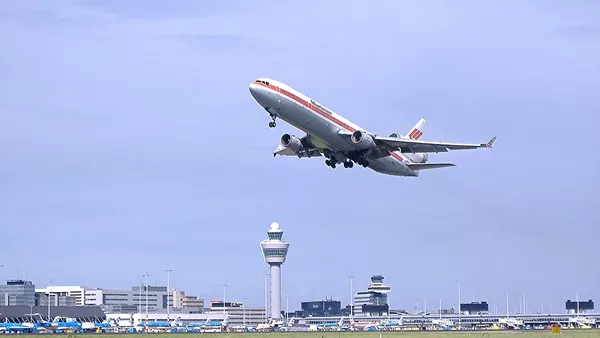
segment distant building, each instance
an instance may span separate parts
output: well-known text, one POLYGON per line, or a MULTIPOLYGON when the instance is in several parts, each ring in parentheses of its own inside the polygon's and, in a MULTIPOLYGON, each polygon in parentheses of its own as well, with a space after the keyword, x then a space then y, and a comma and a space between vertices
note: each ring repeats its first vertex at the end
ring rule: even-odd
POLYGON ((570 300, 567 300, 565 304, 565 308, 567 312, 574 313, 592 311, 594 310, 594 304, 593 300, 589 299, 588 301, 576 301, 574 302, 570 300))
POLYGON ((16 279, 14 280, 8 280, 6 285, 0 285, 0 301, 2 306, 35 306, 35 286, 31 281, 27 281, 20 279, 16 279))
POLYGON ((318 317, 339 316, 344 315, 346 309, 342 309, 340 301, 329 299, 324 300, 301 302, 301 311, 297 312, 296 314, 303 318, 308 317, 318 317))
POLYGON ((207 314, 212 317, 217 317, 221 314, 225 313, 228 317, 229 326, 233 327, 250 326, 255 327, 259 324, 266 323, 267 320, 265 308, 257 307, 245 307, 242 302, 226 302, 215 300, 209 302, 209 308, 207 314))
POLYGON ((81 286, 47 286, 49 287, 35 289, 35 292, 41 294, 47 294, 49 293, 54 295, 71 297, 75 299, 75 306, 81 306, 85 304, 84 299, 85 292, 85 288, 81 286))
POLYGON ((200 313, 204 311, 204 300, 198 297, 186 296, 184 292, 175 290, 168 292, 166 287, 162 286, 148 286, 147 294, 145 285, 135 286, 128 290, 86 289, 84 303, 87 305, 97 305, 102 307, 108 313, 132 313, 145 312, 147 306, 148 312, 166 312, 167 306, 171 309, 189 309, 184 313, 200 313))
POLYGON ((487 314, 489 311, 489 306, 487 302, 484 301, 482 302, 461 303, 460 306, 460 312, 463 314, 472 315, 483 314, 487 314))
POLYGON ((49 301, 51 306, 78 306, 76 302, 77 302, 77 298, 68 296, 53 294, 48 295, 48 294, 40 292, 35 292, 35 306, 42 306, 47 307, 49 301))
POLYGON ((0 322, 5 322, 20 323, 28 321, 39 316, 44 320, 51 321, 57 316, 73 318, 80 322, 101 322, 106 318, 105 314, 99 306, 65 306, 51 307, 48 313, 48 306, 7 306, 5 307, 0 307, 0 322))
POLYGON ((173 296, 173 308, 195 308, 199 311, 203 310, 205 305, 204 299, 199 297, 186 295, 184 291, 173 291, 172 298, 173 296))
POLYGON ((387 293, 391 292, 391 287, 383 284, 384 277, 380 275, 375 275, 371 277, 371 282, 368 287, 367 291, 360 291, 356 293, 354 301, 353 314, 357 316, 381 316, 389 314, 389 306, 387 300, 387 293))

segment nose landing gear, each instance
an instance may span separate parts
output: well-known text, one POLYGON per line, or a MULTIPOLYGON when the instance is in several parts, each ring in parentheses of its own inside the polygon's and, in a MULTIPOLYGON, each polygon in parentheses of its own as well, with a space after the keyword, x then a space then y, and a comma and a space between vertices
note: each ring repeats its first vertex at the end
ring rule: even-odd
POLYGON ((276 126, 276 115, 275 115, 271 113, 270 114, 272 120, 273 121, 269 122, 269 127, 271 128, 275 128, 276 126))

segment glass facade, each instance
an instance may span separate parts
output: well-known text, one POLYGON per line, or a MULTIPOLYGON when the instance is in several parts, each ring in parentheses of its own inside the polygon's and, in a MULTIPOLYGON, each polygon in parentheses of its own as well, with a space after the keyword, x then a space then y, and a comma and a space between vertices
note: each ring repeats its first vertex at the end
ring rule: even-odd
POLYGON ((272 240, 281 240, 283 233, 281 232, 273 233, 269 232, 268 234, 268 238, 272 240))
POLYGON ((319 317, 330 316, 337 316, 342 315, 341 301, 329 300, 324 300, 322 301, 317 301, 301 302, 301 317, 306 317, 315 316, 319 317))
POLYGON ((272 256, 283 256, 287 255, 287 249, 264 249, 263 251, 265 256, 267 257, 272 256))
POLYGON ((567 300, 565 307, 566 310, 573 310, 577 311, 578 308, 580 310, 578 311, 594 310, 594 303, 591 299, 587 301, 579 301, 579 307, 577 301, 574 302, 570 300, 567 300))
POLYGON ((460 310, 464 312, 476 312, 474 313, 481 312, 488 312, 489 308, 488 303, 484 301, 485 302, 481 302, 461 303, 460 306, 460 310))
POLYGON ((17 280, 9 280, 6 285, 0 285, 0 299, 1 305, 8 306, 35 306, 35 287, 31 281, 17 280))

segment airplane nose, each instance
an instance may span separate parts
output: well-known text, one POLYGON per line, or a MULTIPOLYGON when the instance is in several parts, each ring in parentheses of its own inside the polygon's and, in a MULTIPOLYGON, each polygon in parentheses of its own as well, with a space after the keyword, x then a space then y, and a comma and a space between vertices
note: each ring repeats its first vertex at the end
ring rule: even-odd
POLYGON ((251 83, 249 86, 249 90, 252 96, 255 97, 255 93, 257 92, 259 86, 255 85, 257 84, 251 83))
POLYGON ((268 93, 265 89, 260 86, 253 83, 249 85, 249 90, 254 99, 262 106, 265 107, 265 106, 268 102, 268 93))

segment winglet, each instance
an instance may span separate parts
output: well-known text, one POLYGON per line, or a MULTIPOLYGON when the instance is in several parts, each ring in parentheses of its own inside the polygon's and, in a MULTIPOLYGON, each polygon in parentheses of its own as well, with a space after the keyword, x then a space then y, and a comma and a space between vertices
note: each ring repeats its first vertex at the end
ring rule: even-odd
POLYGON ((491 138, 486 144, 482 144, 482 147, 488 148, 492 148, 493 145, 496 140, 497 137, 495 136, 491 138))

